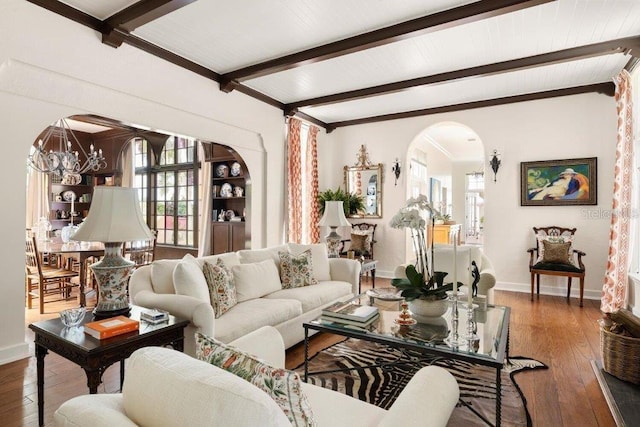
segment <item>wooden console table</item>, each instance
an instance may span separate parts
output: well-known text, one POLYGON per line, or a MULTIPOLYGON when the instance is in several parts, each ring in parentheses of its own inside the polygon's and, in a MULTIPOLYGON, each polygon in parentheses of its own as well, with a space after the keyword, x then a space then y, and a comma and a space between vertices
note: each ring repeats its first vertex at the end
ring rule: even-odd
MULTIPOLYGON (((38 413, 39 426, 44 426, 44 359, 49 350, 54 352, 77 364, 85 371, 90 394, 96 394, 104 372, 107 368, 116 362, 120 362, 120 383, 121 389, 124 379, 124 360, 130 356, 134 351, 142 347, 171 345, 176 350, 183 351, 184 345, 184 330, 190 321, 170 316, 170 321, 155 325, 140 321, 140 330, 102 340, 98 340, 84 333, 84 324, 94 320, 89 311, 81 325, 75 328, 65 328, 59 318, 38 322, 28 325, 35 332, 35 350, 37 361, 38 413)), ((130 318, 139 320, 142 307, 132 306, 130 318)))
POLYGON ((457 237, 457 244, 460 245, 461 243, 461 238, 460 234, 461 228, 461 224, 450 224, 452 225, 442 224, 443 225, 436 224, 434 227, 434 243, 453 244, 450 232, 458 230, 457 237))

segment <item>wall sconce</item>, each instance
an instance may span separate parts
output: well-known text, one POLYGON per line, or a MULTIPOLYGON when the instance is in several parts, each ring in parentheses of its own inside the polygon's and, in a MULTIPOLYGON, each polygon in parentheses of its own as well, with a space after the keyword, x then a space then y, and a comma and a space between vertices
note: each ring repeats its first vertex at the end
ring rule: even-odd
POLYGON ((395 184, 393 185, 397 186, 397 182, 400 176, 401 170, 401 166, 398 158, 396 158, 395 161, 394 165, 392 166, 392 170, 395 176, 395 184))
POLYGON ((494 173, 494 182, 496 182, 496 176, 498 171, 501 164, 501 159, 500 161, 501 155, 496 151, 498 150, 494 149, 489 163, 494 173))

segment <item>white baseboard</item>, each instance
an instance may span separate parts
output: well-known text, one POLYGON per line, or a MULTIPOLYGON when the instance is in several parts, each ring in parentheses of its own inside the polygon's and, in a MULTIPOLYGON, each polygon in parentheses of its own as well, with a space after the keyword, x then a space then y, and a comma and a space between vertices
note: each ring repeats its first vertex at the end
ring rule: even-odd
POLYGON ((13 346, 7 347, 0 349, 0 365, 2 365, 18 360, 30 357, 29 347, 27 343, 25 342, 13 346))
MULTIPOLYGON (((496 290, 519 292, 531 294, 531 287, 530 283, 525 284, 521 283, 497 282, 494 288, 496 290)), ((541 284, 540 289, 540 294, 542 295, 561 296, 566 297, 566 286, 553 286, 541 284)), ((584 299, 597 300, 601 299, 601 290, 594 290, 584 289, 584 299)), ((572 287, 571 296, 573 298, 579 298, 579 286, 576 282, 572 287)))

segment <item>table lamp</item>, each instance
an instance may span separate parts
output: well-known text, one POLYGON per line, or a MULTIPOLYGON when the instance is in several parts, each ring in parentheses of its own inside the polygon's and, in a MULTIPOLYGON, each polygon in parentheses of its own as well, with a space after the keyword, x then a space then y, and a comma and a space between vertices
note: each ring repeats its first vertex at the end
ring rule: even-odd
POLYGON ((329 258, 338 258, 339 256, 338 250, 341 239, 341 236, 336 231, 337 227, 342 226, 352 226, 347 220, 344 214, 343 201, 326 201, 325 204, 324 214, 317 225, 322 226, 326 226, 330 227, 330 233, 325 237, 328 249, 328 254, 329 258))
POLYGON ((87 217, 74 235, 75 241, 103 242, 105 246, 105 253, 103 259, 90 266, 97 280, 99 291, 98 303, 93 313, 96 318, 103 318, 126 314, 130 312, 127 290, 128 279, 135 263, 123 258, 122 253, 123 241, 149 240, 154 238, 153 234, 146 224, 141 212, 136 189, 110 186, 97 186, 94 190, 90 210, 87 217))

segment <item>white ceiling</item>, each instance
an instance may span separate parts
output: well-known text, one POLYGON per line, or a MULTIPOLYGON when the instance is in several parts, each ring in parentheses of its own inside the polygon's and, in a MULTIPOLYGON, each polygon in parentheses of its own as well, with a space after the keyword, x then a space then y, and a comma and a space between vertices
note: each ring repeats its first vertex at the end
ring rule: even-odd
MULTIPOLYGON (((256 92, 284 110, 301 101, 334 94, 537 55, 623 38, 640 36, 640 0, 532 0, 527 7, 485 18, 470 19, 414 35, 410 34, 392 42, 319 61, 310 60, 296 67, 238 80, 244 93, 256 92)), ((471 7, 510 1, 414 0, 393 1, 385 0, 236 0, 232 2, 216 0, 198 0, 135 28, 128 35, 160 47, 220 75, 263 62, 457 7, 471 7)), ((421 110, 589 85, 607 83, 628 64, 632 55, 620 52, 569 60, 486 75, 482 74, 333 103, 294 105, 308 119, 331 128, 352 124, 354 120, 388 119, 387 115, 410 112, 429 113, 421 110)), ((63 2, 102 21, 138 2, 133 0, 66 0, 63 2)), ((640 41, 635 41, 631 54, 638 55, 640 41)))

